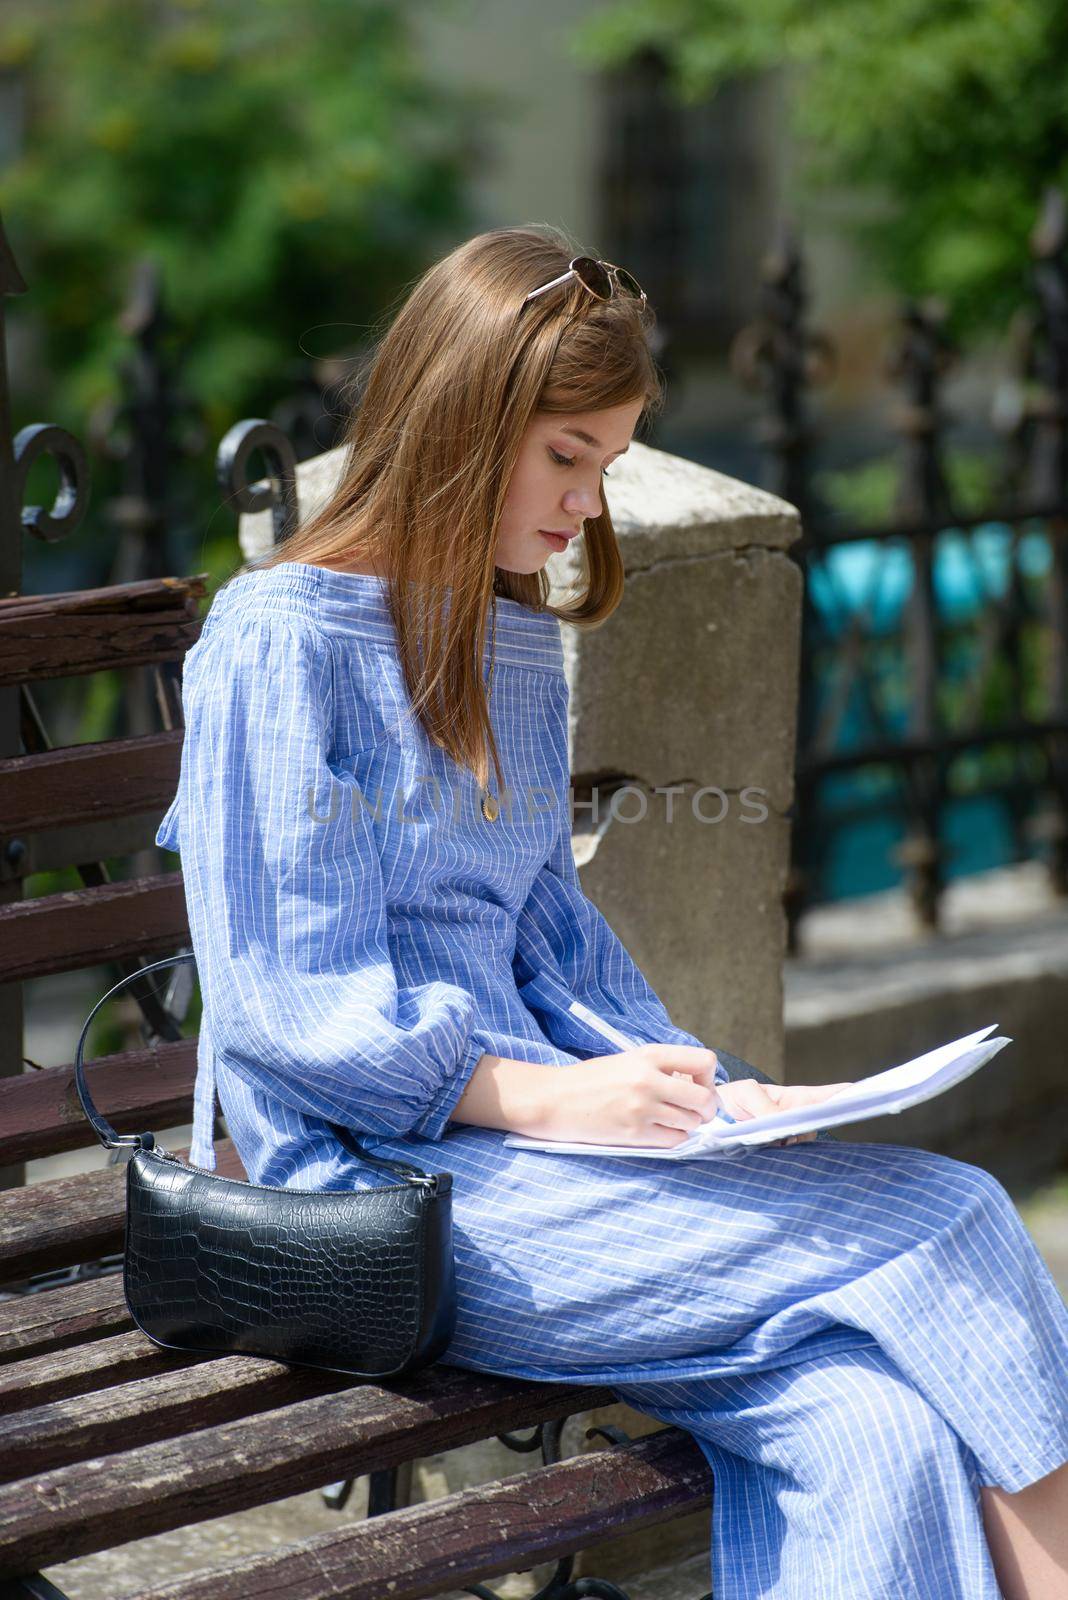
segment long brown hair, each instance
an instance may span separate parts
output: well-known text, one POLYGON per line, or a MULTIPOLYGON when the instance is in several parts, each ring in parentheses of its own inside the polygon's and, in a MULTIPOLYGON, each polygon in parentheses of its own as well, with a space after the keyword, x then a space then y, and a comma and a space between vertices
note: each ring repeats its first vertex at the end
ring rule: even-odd
POLYGON ((435 263, 418 279, 376 347, 348 426, 341 478, 326 502, 262 561, 249 562, 242 571, 299 559, 325 565, 370 565, 383 574, 409 696, 428 737, 486 785, 491 754, 499 787, 504 784, 481 671, 488 624, 495 594, 577 625, 597 626, 613 612, 623 595, 624 572, 609 511, 586 521, 584 588, 569 605, 549 606, 549 575, 500 571, 495 565, 496 530, 523 435, 536 412, 575 413, 616 407, 641 398, 648 416, 663 405, 663 383, 648 341, 655 315, 633 297, 594 298, 575 279, 525 304, 524 294, 566 271, 570 259, 585 252, 559 229, 532 225, 495 229, 472 238, 435 263))

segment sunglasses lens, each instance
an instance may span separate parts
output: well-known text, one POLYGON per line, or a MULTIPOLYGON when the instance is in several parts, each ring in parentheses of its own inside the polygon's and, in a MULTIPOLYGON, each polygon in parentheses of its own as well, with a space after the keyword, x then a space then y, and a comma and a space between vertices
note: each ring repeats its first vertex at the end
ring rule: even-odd
POLYGON ((616 268, 616 280, 621 292, 640 299, 643 292, 636 279, 624 269, 616 268))
POLYGON ((586 287, 599 297, 605 299, 610 298, 612 291, 611 281, 607 270, 594 258, 583 256, 574 259, 570 264, 586 287))

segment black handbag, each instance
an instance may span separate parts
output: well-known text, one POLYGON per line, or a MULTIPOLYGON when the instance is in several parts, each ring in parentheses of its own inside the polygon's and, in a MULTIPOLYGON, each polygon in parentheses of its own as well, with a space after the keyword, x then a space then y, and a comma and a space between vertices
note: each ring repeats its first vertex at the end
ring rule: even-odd
POLYGON ((373 1379, 400 1377, 429 1365, 444 1353, 455 1330, 456 1306, 452 1230, 452 1173, 431 1173, 364 1151, 347 1127, 327 1124, 345 1147, 360 1159, 402 1175, 402 1182, 359 1191, 314 1191, 258 1186, 195 1168, 159 1145, 151 1132, 119 1136, 88 1098, 82 1058, 87 1031, 99 1006, 129 983, 152 971, 196 959, 190 953, 145 965, 106 992, 85 1021, 75 1055, 75 1081, 82 1108, 105 1149, 128 1148, 123 1284, 126 1303, 135 1324, 157 1345, 185 1351, 246 1354, 373 1379))

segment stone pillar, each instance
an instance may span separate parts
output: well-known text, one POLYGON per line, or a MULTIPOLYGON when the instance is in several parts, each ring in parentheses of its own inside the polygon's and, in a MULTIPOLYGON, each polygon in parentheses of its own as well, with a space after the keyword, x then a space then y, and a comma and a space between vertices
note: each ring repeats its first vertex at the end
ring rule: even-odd
MULTIPOLYGON (((786 932, 781 900, 789 858, 788 810, 792 797, 802 573, 785 551, 800 531, 795 510, 774 497, 693 463, 634 444, 619 488, 620 462, 613 469, 611 509, 627 575, 625 598, 608 622, 590 631, 564 628, 564 648, 571 689, 571 762, 575 804, 575 853, 586 893, 595 901, 663 1000, 673 1020, 711 1046, 726 1048, 779 1079, 783 1070, 782 974, 786 932)), ((554 560, 579 559, 574 547, 554 560)))

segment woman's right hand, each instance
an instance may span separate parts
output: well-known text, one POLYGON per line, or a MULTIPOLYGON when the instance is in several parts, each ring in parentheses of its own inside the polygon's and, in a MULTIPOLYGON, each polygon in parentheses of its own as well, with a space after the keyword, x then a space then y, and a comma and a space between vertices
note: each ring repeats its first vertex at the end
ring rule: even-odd
POLYGON ((716 1052, 695 1046, 647 1044, 552 1070, 552 1092, 541 1119, 544 1125, 535 1136, 559 1141, 670 1148, 679 1144, 715 1115, 720 1101, 715 1085, 716 1052))

